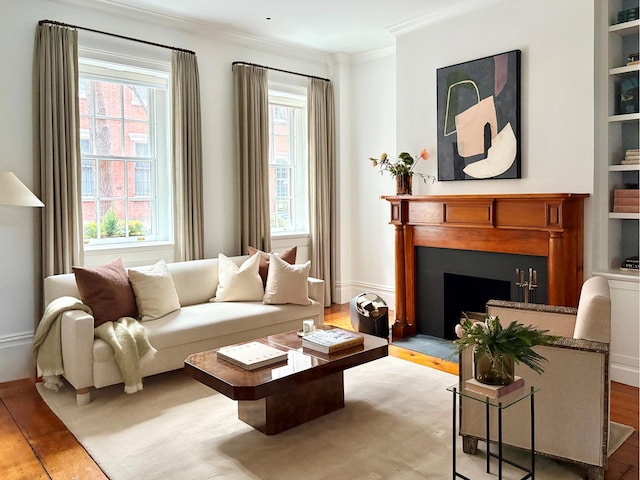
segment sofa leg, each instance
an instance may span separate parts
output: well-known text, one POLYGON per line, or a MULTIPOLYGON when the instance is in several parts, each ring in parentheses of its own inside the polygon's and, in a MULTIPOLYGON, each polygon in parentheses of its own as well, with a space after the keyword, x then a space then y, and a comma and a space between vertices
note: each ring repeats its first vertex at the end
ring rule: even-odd
POLYGON ((600 467, 589 467, 588 470, 588 480, 604 480, 604 468, 600 467))
POLYGON ((464 453, 475 455, 477 452, 478 439, 468 436, 464 436, 462 437, 463 449, 464 453))
POLYGON ((89 404, 91 400, 90 393, 90 387, 84 387, 86 388, 77 389, 76 392, 76 398, 77 406, 84 406, 89 404))

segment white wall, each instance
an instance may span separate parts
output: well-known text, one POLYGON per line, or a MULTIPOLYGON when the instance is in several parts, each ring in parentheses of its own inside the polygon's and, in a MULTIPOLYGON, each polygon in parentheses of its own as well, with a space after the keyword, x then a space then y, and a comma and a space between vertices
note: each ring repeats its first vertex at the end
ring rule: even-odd
MULTIPOLYGON (((430 185, 414 182, 414 194, 449 194, 559 192, 592 193, 594 160, 593 129, 594 115, 593 76, 594 64, 593 3, 582 0, 539 0, 535 2, 491 1, 484 8, 439 21, 397 36, 395 64, 396 78, 393 82, 394 57, 353 63, 354 93, 353 162, 358 164, 351 207, 354 228, 352 238, 354 252, 351 284, 353 295, 362 285, 373 284, 381 291, 393 291, 393 227, 387 224, 390 217, 387 202, 378 199, 381 194, 394 194, 395 188, 392 178, 372 176, 363 165, 367 157, 386 151, 396 154, 401 151, 418 152, 423 146, 428 148, 431 158, 422 169, 425 173, 437 174, 436 70, 442 67, 515 49, 522 50, 521 64, 522 178, 517 180, 484 180, 440 182, 430 185), (397 141, 394 145, 391 93, 396 93, 397 141)), ((590 206, 587 200, 585 247, 588 273, 592 244, 590 206)))
MULTIPOLYGON (((86 8, 80 0, 26 0, 16 1, 0 0, 4 8, 0 24, 0 38, 3 46, 0 57, 3 73, 0 77, 0 128, 0 170, 12 171, 29 187, 36 191, 32 136, 32 68, 35 31, 38 20, 50 19, 192 50, 197 53, 200 73, 203 136, 204 178, 205 256, 212 257, 219 253, 236 254, 235 194, 232 180, 235 174, 233 156, 232 62, 238 60, 252 62, 327 78, 329 71, 326 54, 285 47, 236 36, 225 36, 201 26, 149 16, 141 17, 135 11, 126 11, 124 15, 114 14, 115 9, 97 10, 86 8)), ((41 316, 38 299, 40 295, 39 216, 35 209, 0 207, 0 306, 0 382, 30 376, 32 372, 31 343, 35 323, 41 316)), ((103 42, 134 55, 144 48, 137 44, 102 37, 103 42)), ((96 36, 80 31, 80 43, 94 41, 96 36)), ((166 50, 159 55, 168 58, 166 50)))

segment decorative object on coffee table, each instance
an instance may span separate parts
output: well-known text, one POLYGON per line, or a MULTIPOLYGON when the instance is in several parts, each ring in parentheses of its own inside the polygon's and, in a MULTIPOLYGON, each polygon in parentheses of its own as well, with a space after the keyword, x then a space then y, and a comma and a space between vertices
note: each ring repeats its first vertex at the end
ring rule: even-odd
POLYGON ((556 341, 559 337, 546 334, 547 330, 541 330, 513 321, 504 329, 497 316, 486 316, 485 322, 473 321, 465 315, 455 329, 457 339, 453 342, 459 353, 468 347, 474 347, 474 355, 475 377, 479 382, 494 385, 508 385, 514 381, 514 363, 523 363, 539 374, 543 372, 542 363, 546 359, 531 348, 537 345, 549 345, 556 341))

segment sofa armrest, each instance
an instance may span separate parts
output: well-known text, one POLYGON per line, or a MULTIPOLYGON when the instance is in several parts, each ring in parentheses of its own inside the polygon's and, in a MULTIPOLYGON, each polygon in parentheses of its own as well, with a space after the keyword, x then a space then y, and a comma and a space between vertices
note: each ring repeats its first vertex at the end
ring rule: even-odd
POLYGON ((62 351, 64 370, 64 376, 76 390, 93 386, 93 355, 94 333, 94 317, 85 312, 78 310, 71 310, 63 313, 61 320, 61 333, 62 351))
POLYGON ((309 288, 308 294, 311 299, 319 303, 324 306, 324 284, 325 284, 324 280, 319 279, 312 277, 308 277, 308 290, 309 288))

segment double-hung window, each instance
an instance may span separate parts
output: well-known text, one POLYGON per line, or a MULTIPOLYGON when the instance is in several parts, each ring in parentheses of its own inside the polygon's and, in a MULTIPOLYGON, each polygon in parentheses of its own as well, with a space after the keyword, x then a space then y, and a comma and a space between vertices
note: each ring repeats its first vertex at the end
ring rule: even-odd
POLYGON ((288 88, 283 86, 271 86, 269 92, 269 184, 271 232, 273 236, 292 234, 309 234, 308 210, 308 168, 307 133, 306 92, 301 89, 288 88))
POLYGON ((171 240, 171 181, 169 131, 168 73, 89 59, 80 58, 79 81, 80 130, 83 223, 85 244, 94 246, 171 240))

